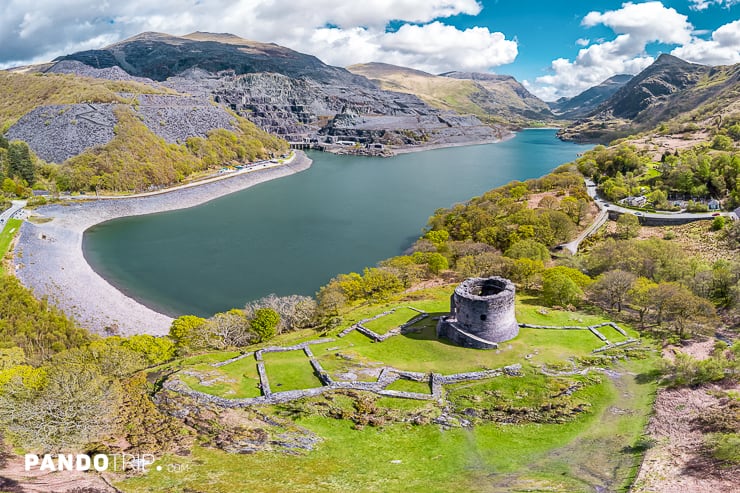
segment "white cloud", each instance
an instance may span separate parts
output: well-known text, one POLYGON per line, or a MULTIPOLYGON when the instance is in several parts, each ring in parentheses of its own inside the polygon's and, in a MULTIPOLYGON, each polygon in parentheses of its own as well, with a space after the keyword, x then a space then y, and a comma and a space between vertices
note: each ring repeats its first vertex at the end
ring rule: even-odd
POLYGON ((690 0, 690 9, 700 11, 705 10, 712 5, 716 5, 721 6, 725 8, 729 8, 734 5, 740 3, 740 0, 690 0))
POLYGON ((229 32, 249 39, 276 43, 317 56, 328 63, 343 65, 360 62, 379 61, 408 65, 433 72, 458 69, 484 71, 501 64, 513 62, 517 55, 517 43, 496 32, 480 27, 462 30, 444 24, 439 20, 456 15, 477 15, 483 6, 476 0, 380 0, 357 2, 342 0, 173 0, 112 2, 93 0, 35 0, 6 0, 0 7, 0 68, 31 62, 46 61, 60 55, 97 47, 145 31, 158 31, 178 35, 194 31, 229 32), (396 32, 385 32, 392 21, 401 22, 396 32))
POLYGON ((586 38, 580 38, 576 40, 576 45, 584 47, 589 45, 590 43, 590 39, 586 38))
POLYGON ((683 44, 692 42, 692 26, 685 15, 678 13, 674 8, 667 8, 660 2, 652 1, 638 4, 629 2, 623 4, 621 9, 607 12, 591 12, 584 17, 581 25, 588 27, 603 25, 612 29, 617 36, 611 40, 598 42, 580 50, 575 60, 560 58, 551 63, 549 75, 538 77, 529 89, 545 100, 551 100, 564 96, 572 96, 617 74, 636 74, 651 64, 655 60, 644 51, 649 43, 683 44))
POLYGON ((696 37, 692 38, 690 42, 673 50, 671 54, 688 61, 710 65, 718 65, 740 63, 740 20, 737 20, 720 27, 712 33, 710 40, 706 40, 696 37))

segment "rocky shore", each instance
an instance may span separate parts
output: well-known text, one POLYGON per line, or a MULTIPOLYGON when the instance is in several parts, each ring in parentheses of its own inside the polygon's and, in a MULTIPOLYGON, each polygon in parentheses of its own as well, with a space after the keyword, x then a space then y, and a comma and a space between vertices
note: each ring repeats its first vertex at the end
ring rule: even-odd
POLYGON ((304 154, 298 151, 292 161, 280 165, 236 175, 202 184, 144 197, 78 202, 74 201, 42 207, 35 212, 48 222, 24 222, 21 228, 13 261, 17 277, 39 297, 45 297, 84 327, 101 334, 119 333, 125 335, 144 333, 158 335, 167 334, 172 319, 145 306, 121 292, 96 273, 84 258, 82 243, 84 231, 99 223, 122 217, 149 214, 193 207, 266 181, 283 177, 308 169, 313 162, 304 154))

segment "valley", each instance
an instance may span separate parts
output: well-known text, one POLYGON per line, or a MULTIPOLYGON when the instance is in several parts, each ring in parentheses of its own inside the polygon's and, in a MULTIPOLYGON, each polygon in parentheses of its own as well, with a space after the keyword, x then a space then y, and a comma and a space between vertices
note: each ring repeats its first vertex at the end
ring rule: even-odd
MULTIPOLYGON (((548 75, 525 81, 466 61, 433 71, 448 50, 429 38, 424 61, 410 69, 409 32, 445 28, 441 23, 387 24, 374 39, 399 43, 381 63, 360 57, 343 68, 311 55, 320 37, 340 35, 348 14, 339 8, 300 52, 279 44, 202 31, 174 35, 150 31, 83 45, 46 63, 32 63, 0 72, 0 306, 0 490, 13 492, 452 491, 660 492, 737 490, 740 328, 740 153, 740 65, 694 63, 664 52, 590 86, 546 103, 541 80, 556 80, 565 65, 576 73, 602 41, 580 38, 578 59, 554 61, 548 75), (29 470, 26 455, 84 454, 101 458, 130 457, 126 467, 81 471, 29 470)), ((523 47, 531 44, 472 27, 454 33, 523 47)), ((334 55, 378 27, 368 23, 348 38, 333 38, 334 55)), ((610 13, 583 16, 581 27, 602 24, 616 30, 610 13)), ((622 5, 622 9, 658 8, 658 2, 622 5)), ((706 44, 726 42, 719 28, 706 44)), ((632 38, 620 32, 616 45, 632 38)))

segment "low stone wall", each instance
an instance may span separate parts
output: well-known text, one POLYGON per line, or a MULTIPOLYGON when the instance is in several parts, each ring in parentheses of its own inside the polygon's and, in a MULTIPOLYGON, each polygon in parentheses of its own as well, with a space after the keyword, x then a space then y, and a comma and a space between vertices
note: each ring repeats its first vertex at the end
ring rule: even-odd
POLYGON ((271 392, 262 357, 256 351, 255 355, 263 396, 250 398, 227 399, 191 389, 175 375, 164 383, 163 388, 189 396, 199 401, 210 403, 227 408, 235 408, 259 405, 284 403, 303 398, 316 396, 330 390, 352 390, 372 392, 382 396, 419 400, 433 400, 443 398, 443 385, 492 378, 504 375, 513 376, 520 376, 521 365, 514 365, 492 370, 454 374, 444 376, 436 373, 431 374, 399 370, 389 367, 384 368, 375 382, 350 381, 346 382, 334 381, 313 355, 309 359, 314 370, 321 380, 323 386, 314 388, 277 392, 271 392), (428 382, 430 386, 430 393, 409 392, 388 389, 386 387, 399 379, 405 379, 420 382, 428 382))
POLYGON ((211 366, 217 368, 230 364, 245 358, 253 355, 255 353, 251 352, 248 352, 226 360, 220 362, 212 363, 211 366))
POLYGON ((382 342, 391 337, 408 333, 406 329, 411 326, 428 317, 428 313, 422 310, 409 306, 406 307, 421 314, 408 321, 400 326, 390 329, 384 334, 379 334, 364 326, 364 324, 391 314, 395 312, 397 308, 383 312, 370 318, 361 320, 340 332, 337 337, 342 338, 355 330, 369 338, 377 342, 382 342))

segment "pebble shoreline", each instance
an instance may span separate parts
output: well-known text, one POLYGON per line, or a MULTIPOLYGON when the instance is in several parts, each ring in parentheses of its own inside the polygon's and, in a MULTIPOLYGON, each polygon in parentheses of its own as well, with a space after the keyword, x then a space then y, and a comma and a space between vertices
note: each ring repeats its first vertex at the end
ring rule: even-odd
POLYGON ((34 224, 27 221, 21 226, 13 259, 15 274, 24 285, 32 290, 37 297, 47 297, 50 303, 59 308, 83 327, 100 334, 110 333, 110 327, 123 336, 141 333, 160 335, 168 333, 172 318, 149 308, 124 294, 96 273, 83 257, 82 242, 84 231, 97 224, 117 218, 156 213, 193 207, 267 181, 291 175, 308 169, 313 162, 303 152, 297 152, 291 163, 237 175, 221 180, 150 196, 115 200, 100 200, 49 205, 38 209, 36 214, 53 220, 40 224, 34 224))

